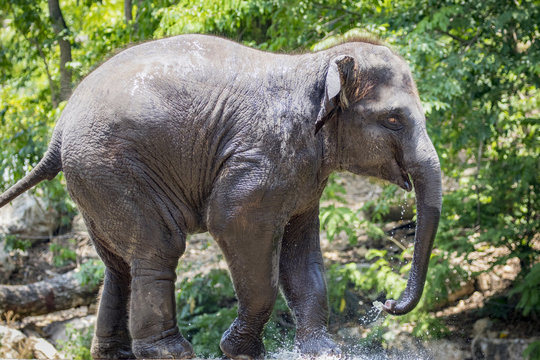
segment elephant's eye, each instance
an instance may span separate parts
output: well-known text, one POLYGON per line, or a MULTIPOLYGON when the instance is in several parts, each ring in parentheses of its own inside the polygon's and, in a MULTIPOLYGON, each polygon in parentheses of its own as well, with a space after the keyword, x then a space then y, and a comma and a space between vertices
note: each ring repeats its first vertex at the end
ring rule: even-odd
POLYGON ((389 129, 394 130, 399 130, 403 128, 403 126, 401 122, 397 116, 389 116, 384 120, 383 125, 389 129))

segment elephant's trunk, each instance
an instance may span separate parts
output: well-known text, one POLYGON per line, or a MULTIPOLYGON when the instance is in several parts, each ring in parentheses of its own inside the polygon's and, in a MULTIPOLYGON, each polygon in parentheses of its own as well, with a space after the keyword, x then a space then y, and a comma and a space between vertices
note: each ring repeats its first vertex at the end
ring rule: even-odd
POLYGON ((416 166, 410 168, 410 174, 414 184, 417 207, 417 222, 415 236, 413 260, 406 288, 398 300, 387 300, 382 308, 387 312, 396 315, 403 315, 413 310, 420 300, 423 290, 429 263, 433 243, 437 230, 440 215, 442 198, 441 172, 438 157, 430 141, 428 140, 429 146, 423 147, 421 159, 416 166))

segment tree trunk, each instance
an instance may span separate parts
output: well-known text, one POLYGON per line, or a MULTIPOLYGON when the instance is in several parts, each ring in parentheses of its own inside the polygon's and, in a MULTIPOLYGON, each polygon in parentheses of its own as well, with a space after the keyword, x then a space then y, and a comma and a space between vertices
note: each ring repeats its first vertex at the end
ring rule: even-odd
POLYGON ((99 289, 99 285, 92 284, 82 285, 75 275, 75 271, 69 272, 49 279, 34 283, 25 285, 0 285, 0 313, 5 313, 11 311, 16 315, 23 316, 39 315, 84 305, 89 305, 96 302, 99 289))
POLYGON ((67 65, 67 63, 72 61, 71 52, 71 46, 68 38, 69 30, 64 20, 59 4, 59 0, 48 0, 49 15, 52 22, 53 29, 57 37, 60 50, 60 101, 66 100, 70 97, 72 90, 72 71, 67 65))
POLYGON ((132 1, 130 0, 124 0, 124 8, 125 22, 128 23, 132 20, 132 1))
POLYGON ((32 42, 34 43, 38 51, 39 55, 43 62, 45 67, 46 74, 48 79, 51 95, 51 101, 54 108, 57 108, 59 102, 56 90, 56 87, 50 72, 46 57, 42 50, 40 45, 38 41, 34 39, 32 42))

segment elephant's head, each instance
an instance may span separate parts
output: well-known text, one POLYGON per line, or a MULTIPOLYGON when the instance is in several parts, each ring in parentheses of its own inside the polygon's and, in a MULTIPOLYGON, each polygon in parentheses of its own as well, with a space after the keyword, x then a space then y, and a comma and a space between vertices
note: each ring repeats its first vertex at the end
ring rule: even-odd
POLYGON ((330 59, 325 82, 325 94, 317 121, 316 132, 323 126, 326 140, 338 169, 358 174, 378 177, 398 185, 409 192, 414 184, 417 206, 417 222, 413 261, 406 289, 399 300, 387 300, 383 307, 385 311, 398 315, 411 311, 418 303, 422 294, 432 247, 440 215, 442 194, 441 185, 441 173, 438 156, 426 132, 425 119, 418 94, 409 68, 405 61, 386 47, 358 42, 339 46, 344 51, 330 59))

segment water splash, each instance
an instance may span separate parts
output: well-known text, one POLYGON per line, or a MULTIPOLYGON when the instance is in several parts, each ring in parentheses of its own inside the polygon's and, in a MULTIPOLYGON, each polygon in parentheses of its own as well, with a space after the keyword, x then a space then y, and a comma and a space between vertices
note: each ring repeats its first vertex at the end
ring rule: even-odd
MULTIPOLYGON (((383 310, 383 306, 382 302, 376 301, 375 300, 372 304, 373 306, 363 317, 359 319, 361 325, 377 324, 381 321, 378 321, 379 318, 383 310)), ((382 318, 379 319, 382 321, 382 318)))
POLYGON ((301 354, 301 353, 295 350, 278 350, 278 351, 267 355, 264 359, 285 360, 339 360, 337 359, 343 360, 344 358, 343 356, 333 355, 320 355, 316 357, 301 354))
MULTIPOLYGON (((370 345, 362 341, 360 334, 357 339, 356 335, 347 339, 337 337, 333 337, 340 345, 342 351, 342 355, 337 355, 325 354, 314 357, 309 355, 301 354, 298 350, 289 348, 284 345, 284 347, 266 355, 264 359, 273 360, 431 360, 435 358, 424 351, 424 352, 409 348, 404 344, 396 349, 391 350, 383 348, 381 345, 370 345)), ((385 316, 381 316, 383 309, 383 303, 378 301, 374 301, 371 308, 359 321, 363 327, 372 327, 381 325, 385 316)))
POLYGON ((420 355, 405 351, 399 354, 394 354, 388 355, 384 350, 376 351, 367 351, 360 347, 357 348, 360 350, 353 350, 360 353, 358 354, 352 354, 346 353, 340 356, 323 355, 315 357, 311 356, 303 355, 297 352, 284 350, 269 354, 264 358, 267 360, 433 360, 434 358, 428 355, 420 355))

